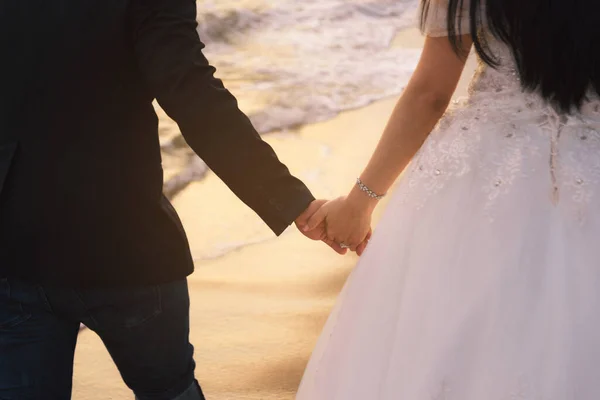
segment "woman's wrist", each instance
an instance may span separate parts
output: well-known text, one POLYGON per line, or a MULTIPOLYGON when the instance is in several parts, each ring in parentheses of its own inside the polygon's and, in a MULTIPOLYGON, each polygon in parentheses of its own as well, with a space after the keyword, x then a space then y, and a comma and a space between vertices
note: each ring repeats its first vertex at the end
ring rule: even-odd
POLYGON ((351 204, 360 209, 364 209, 370 212, 374 210, 378 203, 380 199, 369 196, 367 193, 360 189, 359 185, 354 185, 347 198, 347 201, 351 204))

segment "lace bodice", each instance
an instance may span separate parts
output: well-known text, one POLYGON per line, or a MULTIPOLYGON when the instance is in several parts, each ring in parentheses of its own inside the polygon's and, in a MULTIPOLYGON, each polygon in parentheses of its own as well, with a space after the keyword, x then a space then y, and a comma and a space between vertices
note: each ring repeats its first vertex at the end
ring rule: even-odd
MULTIPOLYGON (((537 94, 523 91, 509 48, 486 32, 485 27, 477 34, 486 35, 492 51, 500 62, 500 67, 492 68, 480 62, 469 86, 469 93, 466 98, 455 101, 416 157, 407 178, 409 182, 401 189, 420 193, 421 200, 415 206, 423 205, 430 195, 438 193, 451 179, 467 175, 475 168, 484 176, 482 190, 486 192, 490 219, 494 219, 494 208, 503 194, 509 192, 515 181, 535 177, 547 180, 549 199, 555 206, 564 203, 582 221, 594 202, 600 208, 600 101, 597 95, 590 95, 580 112, 569 115, 560 114, 537 94)), ((428 36, 446 36, 446 0, 432 1, 424 31, 428 36)), ((459 23, 462 33, 468 33, 467 11, 459 23)), ((465 10, 469 3, 465 0, 465 10)))

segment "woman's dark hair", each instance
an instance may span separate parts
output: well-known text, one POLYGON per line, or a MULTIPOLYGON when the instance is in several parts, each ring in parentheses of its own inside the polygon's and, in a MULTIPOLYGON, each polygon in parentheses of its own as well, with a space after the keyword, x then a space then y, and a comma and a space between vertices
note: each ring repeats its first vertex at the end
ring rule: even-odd
MULTIPOLYGON (((471 0, 467 8, 465 0, 448 0, 447 20, 449 39, 456 52, 460 55, 460 25, 455 22, 463 18, 463 12, 468 12, 470 31, 476 51, 482 60, 493 68, 499 66, 499 61, 490 49, 484 35, 477 35, 484 23, 487 30, 498 39, 508 45, 513 54, 518 72, 524 89, 538 92, 547 100, 563 111, 568 112, 580 107, 586 99, 586 95, 590 89, 600 94, 600 0, 471 0)), ((426 23, 429 10, 439 0, 422 0, 421 27, 426 23)))

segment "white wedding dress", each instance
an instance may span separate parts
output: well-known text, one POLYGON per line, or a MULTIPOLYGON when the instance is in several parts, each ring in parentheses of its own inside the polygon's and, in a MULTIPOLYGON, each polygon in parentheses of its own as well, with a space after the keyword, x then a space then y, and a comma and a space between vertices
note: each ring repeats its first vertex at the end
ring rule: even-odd
MULTIPOLYGON (((594 94, 579 113, 568 116, 559 114, 537 95, 522 92, 509 49, 492 37, 488 38, 494 51, 502 60, 502 67, 496 70, 481 64, 472 81, 468 98, 453 105, 419 152, 399 184, 365 254, 350 277, 314 351, 298 393, 296 400, 600 400, 600 102, 594 94)), ((425 27, 428 35, 445 36, 445 5, 441 5, 425 27)))

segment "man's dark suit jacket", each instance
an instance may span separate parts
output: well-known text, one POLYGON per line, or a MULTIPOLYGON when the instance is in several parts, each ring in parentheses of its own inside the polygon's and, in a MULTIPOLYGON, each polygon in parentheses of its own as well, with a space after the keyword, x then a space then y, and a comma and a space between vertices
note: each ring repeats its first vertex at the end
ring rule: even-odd
POLYGON ((173 208, 162 194, 162 173, 157 120, 152 104, 155 98, 179 126, 187 142, 240 199, 253 209, 278 235, 314 200, 310 192, 279 160, 269 145, 262 141, 221 81, 212 76, 215 71, 204 56, 197 32, 195 0, 57 0, 45 1, 1 0, 0 11, 0 277, 16 277, 42 283, 77 285, 153 284, 183 278, 194 270, 184 230, 173 208))

